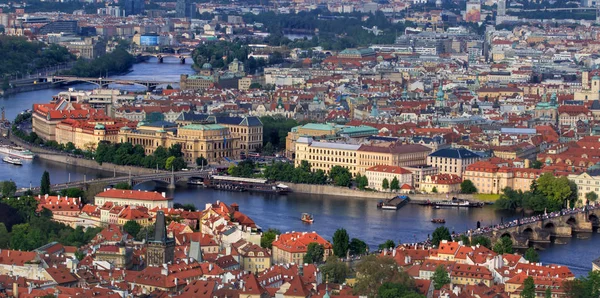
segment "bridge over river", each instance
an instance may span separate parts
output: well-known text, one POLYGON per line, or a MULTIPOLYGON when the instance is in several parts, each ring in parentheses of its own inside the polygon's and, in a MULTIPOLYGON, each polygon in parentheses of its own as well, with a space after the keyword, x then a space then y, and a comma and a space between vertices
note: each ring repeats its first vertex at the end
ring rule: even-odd
POLYGON ((574 233, 591 233, 600 226, 600 203, 579 208, 571 209, 564 209, 560 211, 514 220, 509 222, 487 227, 467 231, 466 234, 470 236, 484 235, 490 238, 494 242, 503 237, 510 237, 515 247, 520 248, 527 248, 533 243, 549 243, 556 238, 568 238, 572 237, 574 233))
POLYGON ((66 76, 50 76, 48 77, 39 79, 39 83, 49 82, 54 84, 69 83, 82 82, 94 84, 102 88, 114 83, 114 84, 135 85, 140 85, 144 86, 150 90, 155 89, 158 85, 169 84, 176 84, 180 82, 172 82, 152 80, 130 80, 124 79, 102 78, 103 77, 95 78, 84 77, 66 76))
MULTIPOLYGON (((182 171, 172 172, 164 171, 148 174, 123 176, 90 180, 77 181, 51 185, 51 191, 58 191, 70 188, 80 188, 86 190, 92 188, 95 190, 100 191, 106 187, 117 184, 122 182, 126 182, 133 186, 144 182, 153 181, 168 183, 168 189, 175 189, 175 183, 179 181, 187 181, 192 178, 206 178, 209 174, 209 170, 194 170, 190 171, 182 171)), ((28 189, 37 194, 40 190, 40 187, 21 189, 17 191, 16 195, 23 195, 28 189)))

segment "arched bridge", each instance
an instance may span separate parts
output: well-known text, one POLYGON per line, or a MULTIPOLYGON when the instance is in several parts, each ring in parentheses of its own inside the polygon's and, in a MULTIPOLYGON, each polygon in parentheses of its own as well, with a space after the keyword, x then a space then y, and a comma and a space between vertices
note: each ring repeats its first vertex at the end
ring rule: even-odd
POLYGON ((170 82, 151 80, 131 80, 108 78, 93 78, 85 77, 63 76, 51 76, 47 77, 45 81, 58 84, 62 83, 83 82, 94 84, 100 87, 105 87, 113 83, 117 84, 134 85, 140 85, 144 86, 150 90, 156 88, 156 86, 164 84, 175 84, 179 82, 170 82))
MULTIPOLYGON (((101 185, 103 187, 117 184, 123 182, 127 182, 129 185, 134 186, 141 183, 151 181, 158 181, 165 182, 169 184, 168 188, 173 189, 175 188, 175 184, 179 181, 187 181, 192 178, 206 178, 209 174, 209 170, 196 170, 192 171, 180 171, 174 172, 162 171, 155 173, 130 176, 125 176, 88 180, 78 181, 51 185, 51 191, 58 191, 70 188, 79 188, 86 189, 91 185, 101 185)), ((22 195, 29 189, 22 189, 17 191, 16 195, 22 195)), ((31 188, 32 192, 37 193, 40 191, 39 187, 31 188)))
POLYGON ((192 58, 191 53, 152 53, 144 52, 140 54, 143 56, 153 56, 157 58, 158 59, 158 63, 163 63, 165 57, 175 57, 179 59, 181 64, 185 64, 186 59, 190 59, 192 58))
POLYGON ((568 238, 572 237, 573 233, 582 232, 592 232, 600 226, 600 205, 592 205, 574 209, 566 209, 556 212, 512 221, 508 223, 467 231, 468 235, 473 236, 480 235, 484 235, 490 238, 494 242, 503 237, 510 237, 515 247, 521 248, 525 248, 529 247, 530 243, 550 243, 553 238, 561 237, 568 238))

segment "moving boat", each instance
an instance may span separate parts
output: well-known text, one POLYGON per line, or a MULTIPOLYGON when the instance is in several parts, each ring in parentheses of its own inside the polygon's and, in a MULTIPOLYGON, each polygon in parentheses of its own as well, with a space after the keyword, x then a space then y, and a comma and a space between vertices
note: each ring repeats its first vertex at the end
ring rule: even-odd
POLYGON ((22 148, 5 146, 0 146, 0 154, 4 154, 9 156, 18 158, 23 159, 33 159, 35 155, 35 154, 28 150, 22 148))
POLYGON ((444 224, 446 222, 445 219, 441 218, 435 218, 430 221, 433 223, 437 223, 444 224))
POLYGON ((7 156, 3 158, 3 161, 10 164, 17 165, 22 165, 22 161, 21 160, 17 158, 13 158, 9 156, 7 156))
POLYGON ((311 215, 307 213, 302 213, 302 215, 301 220, 306 223, 312 224, 314 220, 312 215, 311 215))

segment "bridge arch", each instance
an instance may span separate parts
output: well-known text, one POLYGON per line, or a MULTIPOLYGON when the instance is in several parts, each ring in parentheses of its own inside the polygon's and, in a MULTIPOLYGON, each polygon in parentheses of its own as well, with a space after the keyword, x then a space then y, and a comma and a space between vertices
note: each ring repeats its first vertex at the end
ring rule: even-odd
POLYGON ((544 224, 543 229, 551 233, 552 234, 550 235, 555 234, 556 229, 556 225, 552 222, 547 222, 549 223, 544 224))
POLYGON ((567 224, 571 226, 577 225, 577 221, 575 217, 574 216, 570 216, 566 221, 567 224))
POLYGON ((593 227, 597 227, 600 226, 600 219, 596 214, 592 213, 591 212, 588 216, 588 220, 591 222, 593 227))
POLYGON ((523 230, 522 230, 521 234, 527 238, 528 239, 533 239, 534 237, 534 232, 532 228, 528 226, 523 230))

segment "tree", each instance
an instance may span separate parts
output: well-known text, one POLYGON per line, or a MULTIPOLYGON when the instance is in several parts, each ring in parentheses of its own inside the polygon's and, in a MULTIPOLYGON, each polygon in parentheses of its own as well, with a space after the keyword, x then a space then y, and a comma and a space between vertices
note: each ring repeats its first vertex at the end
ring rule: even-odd
POLYGON ((389 186, 389 182, 387 178, 384 178, 382 182, 382 188, 385 190, 389 189, 390 185, 389 186))
POLYGON ((126 222, 123 227, 123 230, 133 237, 135 237, 139 232, 142 228, 142 227, 138 222, 133 220, 130 220, 126 222))
POLYGON ((206 158, 205 159, 203 155, 202 155, 196 159, 196 165, 202 167, 207 166, 208 164, 208 162, 206 158))
POLYGON ((44 172, 41 179, 40 189, 40 193, 44 195, 50 193, 51 189, 50 177, 48 171, 44 171, 44 172))
POLYGON ((536 263, 539 262, 540 258, 539 255, 536 250, 532 247, 529 247, 525 253, 524 258, 528 261, 532 263, 536 263))
POLYGON ((433 193, 438 193, 438 190, 436 186, 434 186, 431 191, 433 193))
POLYGON ((261 247, 271 249, 272 247, 272 242, 278 237, 276 236, 281 234, 280 230, 274 229, 269 229, 261 235, 261 247))
POLYGON ((388 249, 392 249, 396 247, 395 241, 387 239, 384 243, 383 243, 379 245, 379 249, 381 250, 388 249))
MULTIPOLYGON (((165 167, 167 170, 171 170, 173 166, 173 164, 176 158, 175 156, 171 156, 167 158, 165 163, 165 167)), ((174 168, 173 169, 174 171, 174 168)))
POLYGON ((355 179, 357 186, 359 189, 364 190, 368 185, 368 178, 364 175, 357 174, 357 175, 355 179))
POLYGON ((128 190, 132 189, 131 185, 127 182, 119 182, 113 187, 116 189, 124 190, 128 190))
POLYGON ((0 249, 4 249, 9 248, 10 242, 10 235, 4 223, 0 222, 0 249))
POLYGON ((464 179, 460 186, 461 188, 461 192, 465 194, 470 194, 478 192, 475 186, 471 180, 467 179, 465 181, 464 179))
POLYGON ((498 254, 511 254, 514 252, 513 245, 511 238, 507 236, 503 236, 505 237, 502 237, 495 243, 492 250, 498 254))
POLYGON ((60 194, 63 196, 71 198, 85 198, 86 194, 85 193, 82 189, 74 187, 75 188, 68 188, 60 191, 60 194))
POLYGON ((439 244, 442 240, 446 240, 451 241, 452 239, 451 235, 448 229, 444 226, 436 228, 432 234, 432 244, 435 246, 439 246, 439 244))
POLYGON ((391 182, 390 186, 390 190, 395 191, 400 189, 399 180, 398 181, 397 177, 394 177, 391 182))
POLYGON ((363 257, 356 267, 357 277, 354 287, 354 295, 366 295, 369 297, 377 297, 379 288, 384 284, 389 282, 402 284, 408 289, 416 289, 415 284, 413 279, 405 272, 401 270, 394 259, 388 256, 383 256, 370 255, 363 257))
POLYGON ((329 175, 330 178, 336 186, 342 186, 346 187, 350 186, 351 180, 352 180, 352 176, 348 169, 344 167, 340 166, 335 166, 331 168, 329 175))
POLYGON ((361 240, 356 238, 352 238, 350 241, 349 246, 350 254, 355 256, 358 255, 362 255, 367 253, 368 246, 365 242, 361 240))
POLYGON ((534 160, 532 163, 531 161, 530 168, 535 169, 542 169, 540 168, 544 165, 543 164, 542 162, 538 160, 534 160))
POLYGON ((547 287, 545 291, 544 298, 552 298, 552 291, 550 287, 547 287))
POLYGON ((448 273, 445 266, 443 265, 439 265, 435 270, 433 274, 431 279, 433 283, 436 290, 440 290, 444 285, 450 284, 451 281, 448 273))
POLYGON ((5 197, 12 197, 16 193, 17 187, 14 181, 2 181, 1 186, 2 195, 5 197))
POLYGON ((378 288, 377 295, 378 298, 395 298, 399 297, 406 298, 424 298, 424 296, 419 294, 413 289, 408 288, 407 286, 401 283, 396 283, 386 282, 378 288))
POLYGON ((174 88, 170 85, 172 84, 168 84, 166 88, 167 90, 171 90, 174 88))
POLYGON ((261 89, 262 87, 263 86, 259 83, 255 83, 257 82, 250 84, 249 89, 261 89))
POLYGON ((77 259, 77 260, 81 261, 85 256, 85 255, 82 251, 76 250, 74 254, 77 259))
POLYGON ((265 146, 262 149, 263 156, 264 155, 269 156, 273 155, 275 150, 273 144, 271 142, 267 142, 265 146))
POLYGON ((345 282, 346 278, 349 273, 349 269, 347 265, 339 259, 335 257, 330 257, 323 266, 320 267, 322 274, 327 278, 328 282, 332 282, 334 283, 341 284, 345 282))
POLYGON ((460 236, 460 241, 462 241, 463 245, 466 246, 471 246, 470 240, 468 236, 464 234, 460 236))
POLYGON ((491 249, 491 241, 488 237, 481 235, 477 236, 472 237, 471 245, 473 246, 480 245, 485 247, 489 249, 491 249))
POLYGON ((190 212, 196 211, 196 208, 194 204, 185 204, 175 203, 173 206, 174 209, 182 209, 186 211, 192 211, 190 212))
POLYGON ((321 244, 314 242, 310 243, 307 248, 307 251, 303 259, 303 262, 306 263, 310 264, 319 263, 323 261, 324 253, 324 248, 321 244))
POLYGON ((598 195, 593 191, 591 192, 586 193, 585 197, 588 202, 596 202, 598 198, 598 195))
POLYGON ((523 284, 523 289, 521 293, 521 297, 524 298, 534 298, 536 297, 535 290, 535 286, 534 281, 532 276, 528 276, 525 280, 523 284))
POLYGON ((336 231, 333 236, 333 252, 337 257, 342 258, 346 257, 347 251, 348 253, 349 243, 349 236, 346 230, 342 228, 337 230, 336 231))
POLYGON ((596 297, 600 297, 600 271, 590 271, 587 276, 580 277, 576 279, 572 280, 565 281, 563 284, 566 297, 579 298, 596 297))

